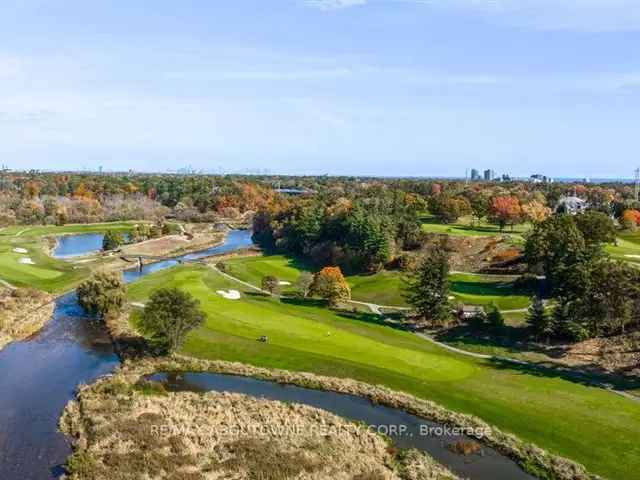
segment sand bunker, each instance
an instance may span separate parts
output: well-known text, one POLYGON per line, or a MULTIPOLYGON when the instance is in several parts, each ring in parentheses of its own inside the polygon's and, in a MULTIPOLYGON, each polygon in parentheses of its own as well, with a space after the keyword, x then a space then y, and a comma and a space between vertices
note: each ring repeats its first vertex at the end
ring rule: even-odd
POLYGON ((28 251, 29 250, 22 248, 17 247, 13 249, 13 252, 17 253, 24 254, 28 253, 28 251))
POLYGON ((291 282, 285 281, 279 281, 279 285, 283 286, 287 286, 291 285, 291 282))
POLYGON ((27 257, 23 257, 18 260, 18 262, 21 264, 35 265, 31 258, 27 257))
POLYGON ((240 292, 236 290, 230 290, 226 291, 222 290, 218 290, 217 293, 223 297, 223 298, 231 300, 237 300, 241 298, 240 292))

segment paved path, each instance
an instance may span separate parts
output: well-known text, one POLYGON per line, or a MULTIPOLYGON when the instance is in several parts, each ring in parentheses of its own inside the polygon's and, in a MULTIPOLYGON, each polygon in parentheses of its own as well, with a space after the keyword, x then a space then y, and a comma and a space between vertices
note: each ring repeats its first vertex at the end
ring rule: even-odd
MULTIPOLYGON (((457 348, 438 341, 432 337, 424 333, 416 332, 416 335, 425 340, 448 351, 465 356, 479 359, 496 360, 507 362, 519 365, 525 365, 533 367, 538 367, 534 363, 507 357, 502 357, 472 352, 457 348)), ((215 265, 210 265, 211 268, 223 276, 230 280, 267 295, 271 295, 270 292, 264 290, 252 284, 239 279, 218 269, 215 265)), ((409 310, 405 307, 395 307, 379 305, 371 303, 351 300, 349 303, 367 306, 372 312, 384 317, 381 309, 394 309, 409 310)), ((640 397, 621 391, 613 389, 610 385, 604 384, 594 383, 594 385, 636 402, 640 402, 640 397)), ((136 302, 130 304, 134 306, 144 307, 144 304, 136 302)), ((273 295, 278 298, 290 298, 282 295, 273 295)), ((527 309, 515 310, 505 312, 522 311, 526 311, 527 309)), ((390 321, 389 319, 384 319, 390 321)))
MULTIPOLYGON (((541 368, 534 363, 522 360, 506 357, 483 354, 463 350, 438 341, 432 337, 424 333, 416 332, 418 336, 446 350, 462 355, 479 359, 496 360, 521 365, 529 366, 533 368, 541 368)), ((610 392, 626 398, 635 402, 640 402, 640 397, 631 394, 626 392, 614 389, 612 386, 604 383, 592 382, 592 385, 606 390, 610 392)))
MULTIPOLYGON (((241 284, 247 287, 264 294, 271 295, 271 293, 256 286, 248 282, 246 282, 231 275, 224 272, 219 269, 214 265, 210 265, 211 268, 226 278, 233 281, 241 284)), ((278 295, 273 295, 279 298, 286 298, 286 297, 278 295)))

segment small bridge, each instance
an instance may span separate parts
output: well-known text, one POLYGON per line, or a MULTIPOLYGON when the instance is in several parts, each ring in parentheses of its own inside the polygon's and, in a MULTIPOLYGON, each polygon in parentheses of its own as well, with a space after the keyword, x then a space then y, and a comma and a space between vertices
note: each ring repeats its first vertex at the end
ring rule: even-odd
POLYGON ((180 264, 187 263, 204 263, 202 259, 185 259, 181 256, 177 257, 164 256, 142 255, 120 255, 120 258, 124 261, 129 263, 133 263, 137 264, 140 269, 145 265, 157 263, 164 261, 175 261, 180 264))

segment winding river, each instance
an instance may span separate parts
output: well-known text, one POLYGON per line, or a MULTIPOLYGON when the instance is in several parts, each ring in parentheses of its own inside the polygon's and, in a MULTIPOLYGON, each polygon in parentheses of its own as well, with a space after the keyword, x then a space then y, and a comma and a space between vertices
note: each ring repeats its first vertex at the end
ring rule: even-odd
MULTIPOLYGON (((87 318, 79 304, 75 293, 69 293, 57 299, 52 319, 40 332, 28 340, 12 343, 0 352, 0 480, 35 480, 57 478, 63 473, 62 465, 72 450, 64 435, 58 431, 58 419, 67 402, 73 398, 78 385, 91 383, 99 377, 112 371, 118 364, 109 336, 100 323, 87 318)), ((400 447, 415 447, 426 451, 452 470, 475 480, 528 480, 533 478, 518 468, 515 463, 491 449, 483 448, 483 454, 464 458, 446 449, 446 438, 415 434, 421 425, 436 425, 401 411, 373 405, 367 400, 347 395, 311 390, 240 377, 193 373, 177 378, 159 374, 156 379, 163 381, 173 390, 225 390, 278 400, 295 401, 327 410, 341 416, 375 425, 407 425, 411 434, 393 438, 400 447)), ((124 272, 125 282, 132 282, 148 274, 188 261, 245 248, 252 244, 250 231, 235 230, 229 233, 223 245, 124 272)), ((66 246, 65 255, 72 256, 92 251, 91 241, 72 241, 66 246)))
MULTIPOLYGON (((78 303, 76 293, 70 293, 57 299, 53 318, 39 333, 26 341, 14 342, 0 351, 0 480, 38 480, 58 477, 62 472, 61 466, 72 451, 64 435, 58 432, 58 419, 67 402, 73 398, 78 385, 91 383, 99 377, 112 371, 118 364, 109 336, 100 324, 87 318, 78 303)), ((125 281, 130 282, 150 273, 177 265, 180 261, 197 259, 251 246, 251 231, 231 231, 222 245, 199 252, 145 266, 142 270, 124 271, 125 281)), ((78 255, 93 250, 90 244, 75 241, 76 249, 67 249, 67 255, 78 255)))

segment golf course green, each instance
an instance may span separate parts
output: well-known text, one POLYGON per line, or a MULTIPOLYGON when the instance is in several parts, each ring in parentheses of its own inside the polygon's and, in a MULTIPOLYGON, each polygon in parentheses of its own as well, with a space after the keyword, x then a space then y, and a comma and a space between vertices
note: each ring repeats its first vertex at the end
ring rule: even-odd
MULTIPOLYGON (((640 404, 602 389, 583 385, 564 377, 561 372, 487 360, 480 360, 449 352, 413 334, 385 324, 373 314, 331 311, 319 300, 281 300, 257 293, 205 266, 182 266, 147 276, 129 287, 130 301, 144 302, 156 288, 176 287, 192 293, 200 302, 207 315, 206 324, 190 334, 181 353, 203 358, 245 362, 253 365, 353 378, 373 384, 380 384, 437 402, 453 410, 475 415, 494 425, 553 452, 582 463, 593 472, 614 479, 631 479, 640 468, 640 445, 636 440, 640 425, 640 404), (222 295, 230 290, 238 290, 241 298, 233 300, 222 295), (263 335, 268 337, 266 344, 256 340, 263 335)), ((295 279, 294 270, 282 270, 279 277, 295 279)), ((132 320, 134 326, 138 315, 134 313, 132 320)))
MULTIPOLYGON (((526 308, 531 303, 526 292, 518 291, 511 278, 500 276, 453 273, 450 277, 451 294, 457 302, 474 305, 488 305, 493 303, 502 310, 510 310, 526 308)), ((264 256, 240 257, 226 261, 230 274, 259 287, 264 276, 272 275, 281 281, 293 284, 302 271, 313 271, 312 267, 299 260, 281 255, 268 255, 264 256)), ((407 303, 403 295, 403 283, 401 271, 383 271, 372 275, 355 275, 345 277, 351 287, 354 300, 382 305, 406 307, 407 303)), ((282 289, 284 294, 293 293, 293 286, 284 285, 282 289)))
POLYGON ((125 232, 131 231, 135 222, 120 222, 96 224, 56 226, 13 227, 0 230, 0 279, 12 285, 20 287, 32 287, 52 293, 62 292, 68 290, 88 276, 95 267, 101 264, 100 260, 89 265, 51 258, 46 252, 48 248, 46 237, 68 234, 101 233, 110 230, 125 232))

